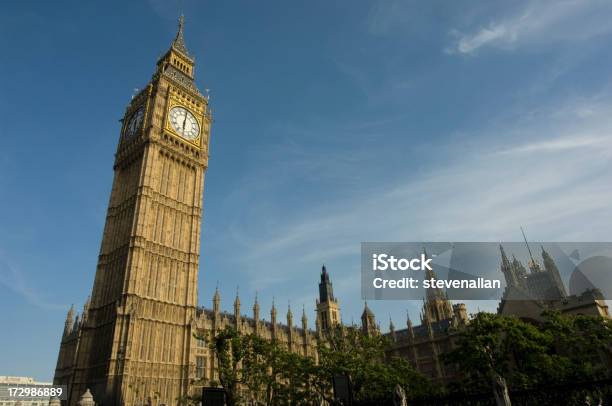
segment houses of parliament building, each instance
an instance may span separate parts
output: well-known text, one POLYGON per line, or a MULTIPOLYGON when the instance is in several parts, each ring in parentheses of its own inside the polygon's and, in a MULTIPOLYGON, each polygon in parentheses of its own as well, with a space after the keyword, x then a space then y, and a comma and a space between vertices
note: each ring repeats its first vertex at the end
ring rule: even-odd
MULTIPOLYGON (((114 177, 92 292, 79 316, 71 308, 65 321, 53 384, 68 386, 68 405, 75 405, 81 395, 89 389, 97 403, 103 405, 176 405, 179 399, 194 393, 193 381, 211 383, 217 379, 215 357, 205 340, 199 338, 231 326, 242 334, 254 334, 277 341, 293 352, 316 357, 317 342, 323 338, 325 331, 341 323, 339 302, 334 295, 330 276, 325 267, 321 269, 315 331, 310 329, 303 309, 298 323, 289 308, 282 323, 273 304, 269 314, 269 322, 262 319, 257 298, 252 305, 252 317, 245 317, 238 294, 234 300, 232 313, 221 312, 221 300, 218 290, 214 295, 211 309, 198 306, 198 281, 204 176, 207 168, 212 118, 208 97, 200 92, 194 82, 194 58, 185 45, 182 16, 177 34, 166 53, 158 60, 155 71, 147 86, 134 96, 126 108, 114 161, 114 177)), ((439 362, 439 354, 452 347, 453 333, 469 322, 465 306, 461 304, 452 305, 441 290, 430 289, 424 302, 420 325, 414 327, 408 318, 405 328, 396 329, 391 321, 388 335, 392 342, 391 353, 407 358, 422 373, 434 380, 444 382, 456 373, 439 362)), ((381 334, 373 313, 366 304, 361 319, 361 328, 364 334, 381 334)))
MULTIPOLYGON (((75 316, 74 309, 70 309, 64 327, 53 383, 68 386, 68 405, 75 405, 81 395, 89 389, 98 404, 109 405, 163 404, 174 405, 191 391, 190 383, 195 380, 212 381, 216 378, 214 358, 204 340, 196 338, 231 326, 243 333, 252 333, 282 342, 288 349, 306 355, 315 355, 317 332, 309 330, 306 315, 302 311, 301 328, 295 326, 292 311, 288 310, 285 324, 278 323, 275 305, 270 312, 270 323, 261 319, 259 304, 254 302, 252 318, 242 317, 240 298, 235 298, 233 315, 221 312, 219 292, 215 293, 211 309, 198 308, 198 280, 204 177, 207 167, 212 117, 208 97, 201 93, 194 83, 194 58, 185 45, 181 16, 177 33, 169 48, 157 62, 155 72, 146 87, 133 97, 126 109, 115 157, 113 182, 92 292, 80 315, 75 316)), ((340 313, 327 272, 323 268, 317 314, 319 332, 340 322, 340 313)))

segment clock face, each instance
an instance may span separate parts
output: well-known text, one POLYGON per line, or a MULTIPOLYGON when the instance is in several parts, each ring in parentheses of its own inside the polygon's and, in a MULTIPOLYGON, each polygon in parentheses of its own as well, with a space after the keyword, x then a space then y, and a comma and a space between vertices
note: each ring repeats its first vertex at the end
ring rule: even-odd
POLYGON ((192 113, 183 107, 177 106, 170 109, 169 117, 172 128, 180 135, 187 140, 194 140, 199 137, 200 129, 198 121, 192 113))
POLYGON ((143 121, 144 114, 144 110, 141 106, 136 112, 134 112, 131 116, 125 128, 125 137, 130 138, 140 129, 143 121))

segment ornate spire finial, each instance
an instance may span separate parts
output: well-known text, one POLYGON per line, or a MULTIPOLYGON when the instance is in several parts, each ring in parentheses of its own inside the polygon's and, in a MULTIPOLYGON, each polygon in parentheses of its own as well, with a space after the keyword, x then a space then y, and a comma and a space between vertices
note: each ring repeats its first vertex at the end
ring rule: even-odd
POLYGON ((182 53, 186 56, 191 57, 185 45, 184 38, 184 16, 185 15, 181 14, 178 21, 178 30, 175 38, 172 44, 172 47, 182 53))
POLYGON ((275 305, 275 299, 273 296, 272 302, 272 306, 270 311, 271 321, 274 329, 276 325, 276 321, 277 311, 275 305))
POLYGON ((306 330, 308 321, 305 310, 305 306, 303 303, 302 317, 301 315, 302 326, 304 329, 305 330, 306 330))
POLYGON ((67 314, 65 322, 65 326, 64 333, 70 333, 72 330, 75 323, 74 317, 75 313, 74 309, 74 305, 72 305, 67 313, 67 314))
POLYGON ((292 314, 290 302, 288 304, 287 317, 288 323, 290 328, 291 326, 290 320, 291 322, 293 318, 293 314, 292 314))
POLYGON ((213 296, 213 309, 217 314, 220 310, 220 295, 218 286, 218 282, 217 280, 217 285, 215 289, 215 292, 213 296))
POLYGON ((500 242, 499 246, 501 254, 502 260, 502 264, 507 265, 505 264, 509 264, 509 261, 506 254, 502 244, 500 242))

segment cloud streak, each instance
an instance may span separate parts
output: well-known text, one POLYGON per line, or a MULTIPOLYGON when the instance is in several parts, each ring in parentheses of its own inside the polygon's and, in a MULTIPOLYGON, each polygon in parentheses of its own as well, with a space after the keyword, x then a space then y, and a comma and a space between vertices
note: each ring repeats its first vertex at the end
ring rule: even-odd
POLYGON ((45 300, 43 294, 32 288, 31 283, 27 281, 25 275, 10 265, 4 260, 0 258, 0 285, 1 285, 19 295, 30 304, 45 310, 54 310, 65 309, 66 305, 51 303, 45 300))
MULTIPOLYGON (((330 268, 339 289, 347 293, 343 298, 348 311, 345 317, 357 316, 360 302, 356 294, 359 290, 359 242, 364 241, 508 241, 519 239, 518 225, 526 226, 532 238, 542 240, 605 240, 612 221, 601 213, 609 212, 608 203, 612 198, 612 136, 612 120, 608 118, 612 100, 587 100, 577 98, 536 112, 525 112, 526 120, 496 122, 497 127, 476 129, 469 136, 475 146, 467 151, 459 141, 439 145, 429 154, 431 164, 416 176, 411 165, 394 166, 397 176, 377 180, 378 189, 365 187, 348 196, 331 196, 315 206, 270 212, 262 205, 252 214, 251 219, 277 218, 274 227, 267 227, 257 219, 233 224, 234 242, 242 254, 234 257, 235 267, 242 270, 253 288, 276 290, 282 287, 286 297, 302 297, 305 284, 311 284, 321 263, 332 264, 330 268), (273 267, 267 262, 268 258, 274 258, 273 267)), ((334 182, 345 176, 353 183, 355 176, 365 176, 373 162, 338 160, 338 166, 333 167, 334 158, 325 154, 326 170, 335 173, 334 182)), ((296 180, 309 172, 291 153, 284 156, 275 172, 296 180)), ((247 178, 242 191, 256 201, 257 193, 251 193, 255 179, 247 178)), ((377 307, 389 310, 390 303, 378 303, 377 307)), ((481 306, 494 311, 495 303, 481 306)), ((350 150, 338 154, 351 154, 350 150)), ((307 161, 316 160, 312 155, 307 161)), ((261 180, 256 172, 252 175, 261 180)))
POLYGON ((585 148, 603 148, 610 149, 612 142, 612 135, 602 136, 579 135, 570 137, 557 138, 520 145, 501 151, 501 154, 518 154, 543 152, 570 151, 585 148))
POLYGON ((609 33, 612 29, 609 23, 612 13, 612 6, 609 2, 601 1, 582 1, 578 0, 548 1, 537 0, 528 2, 517 12, 486 24, 465 33, 456 30, 452 31, 456 37, 455 43, 445 51, 449 53, 468 54, 474 54, 482 48, 487 47, 502 49, 514 49, 520 46, 532 46, 542 44, 549 44, 562 41, 584 41, 599 35, 609 33))

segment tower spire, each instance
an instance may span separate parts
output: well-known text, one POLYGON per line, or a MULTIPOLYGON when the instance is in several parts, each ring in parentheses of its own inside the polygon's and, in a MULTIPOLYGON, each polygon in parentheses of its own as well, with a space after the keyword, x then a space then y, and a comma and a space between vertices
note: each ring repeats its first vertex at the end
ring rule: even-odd
POLYGON ((67 314, 65 322, 64 334, 69 334, 72 330, 74 326, 75 322, 75 318, 74 320, 75 314, 74 305, 72 305, 67 313, 67 314))
POLYGON ((307 317, 305 311, 305 307, 303 304, 302 319, 301 317, 302 325, 303 329, 306 330, 307 328, 307 317))
POLYGON ((501 265, 501 270, 504 275, 506 282, 508 286, 519 286, 520 284, 519 278, 516 272, 516 269, 511 264, 509 260, 501 243, 500 243, 499 247, 500 249, 502 262, 501 265))
POLYGON ((538 263, 534 258, 526 237, 524 230, 521 225, 521 227, 520 227, 524 240, 525 244, 529 254, 530 259, 529 263, 529 267, 532 272, 538 272, 541 270, 538 263))
POLYGON ((275 300, 274 296, 272 300, 271 315, 271 320, 274 324, 276 321, 276 317, 277 311, 275 305, 275 300))
POLYGON ((319 287, 319 298, 317 302, 317 312, 320 316, 322 329, 328 331, 335 325, 341 324, 341 320, 339 304, 333 294, 333 288, 329 273, 327 270, 325 265, 322 265, 321 269, 319 287))
POLYGON ((256 290, 255 294, 255 298, 253 308, 253 310, 257 312, 258 314, 260 307, 258 301, 258 293, 256 290))
POLYGON ((410 337, 414 338, 414 334, 413 325, 408 310, 406 310, 406 323, 409 334, 410 337))
POLYGON ((181 14, 178 20, 178 28, 176 36, 172 44, 172 48, 184 54, 185 56, 190 57, 190 55, 186 47, 184 39, 184 16, 185 15, 181 14))
POLYGON ((553 279, 556 292, 551 294, 558 297, 562 298, 568 295, 565 289, 565 286, 560 275, 558 268, 550 254, 546 251, 541 244, 542 255, 544 270, 550 273, 553 279))
POLYGON ((236 296, 234 302, 234 313, 237 321, 240 316, 240 306, 239 289, 237 285, 236 292, 236 296))
POLYGON ((215 313, 219 313, 220 309, 220 295, 218 287, 218 281, 217 284, 214 295, 213 296, 213 310, 215 313))
POLYGON ((287 325, 289 328, 290 330, 293 326, 293 315, 291 309, 290 301, 288 302, 287 319, 287 325))

